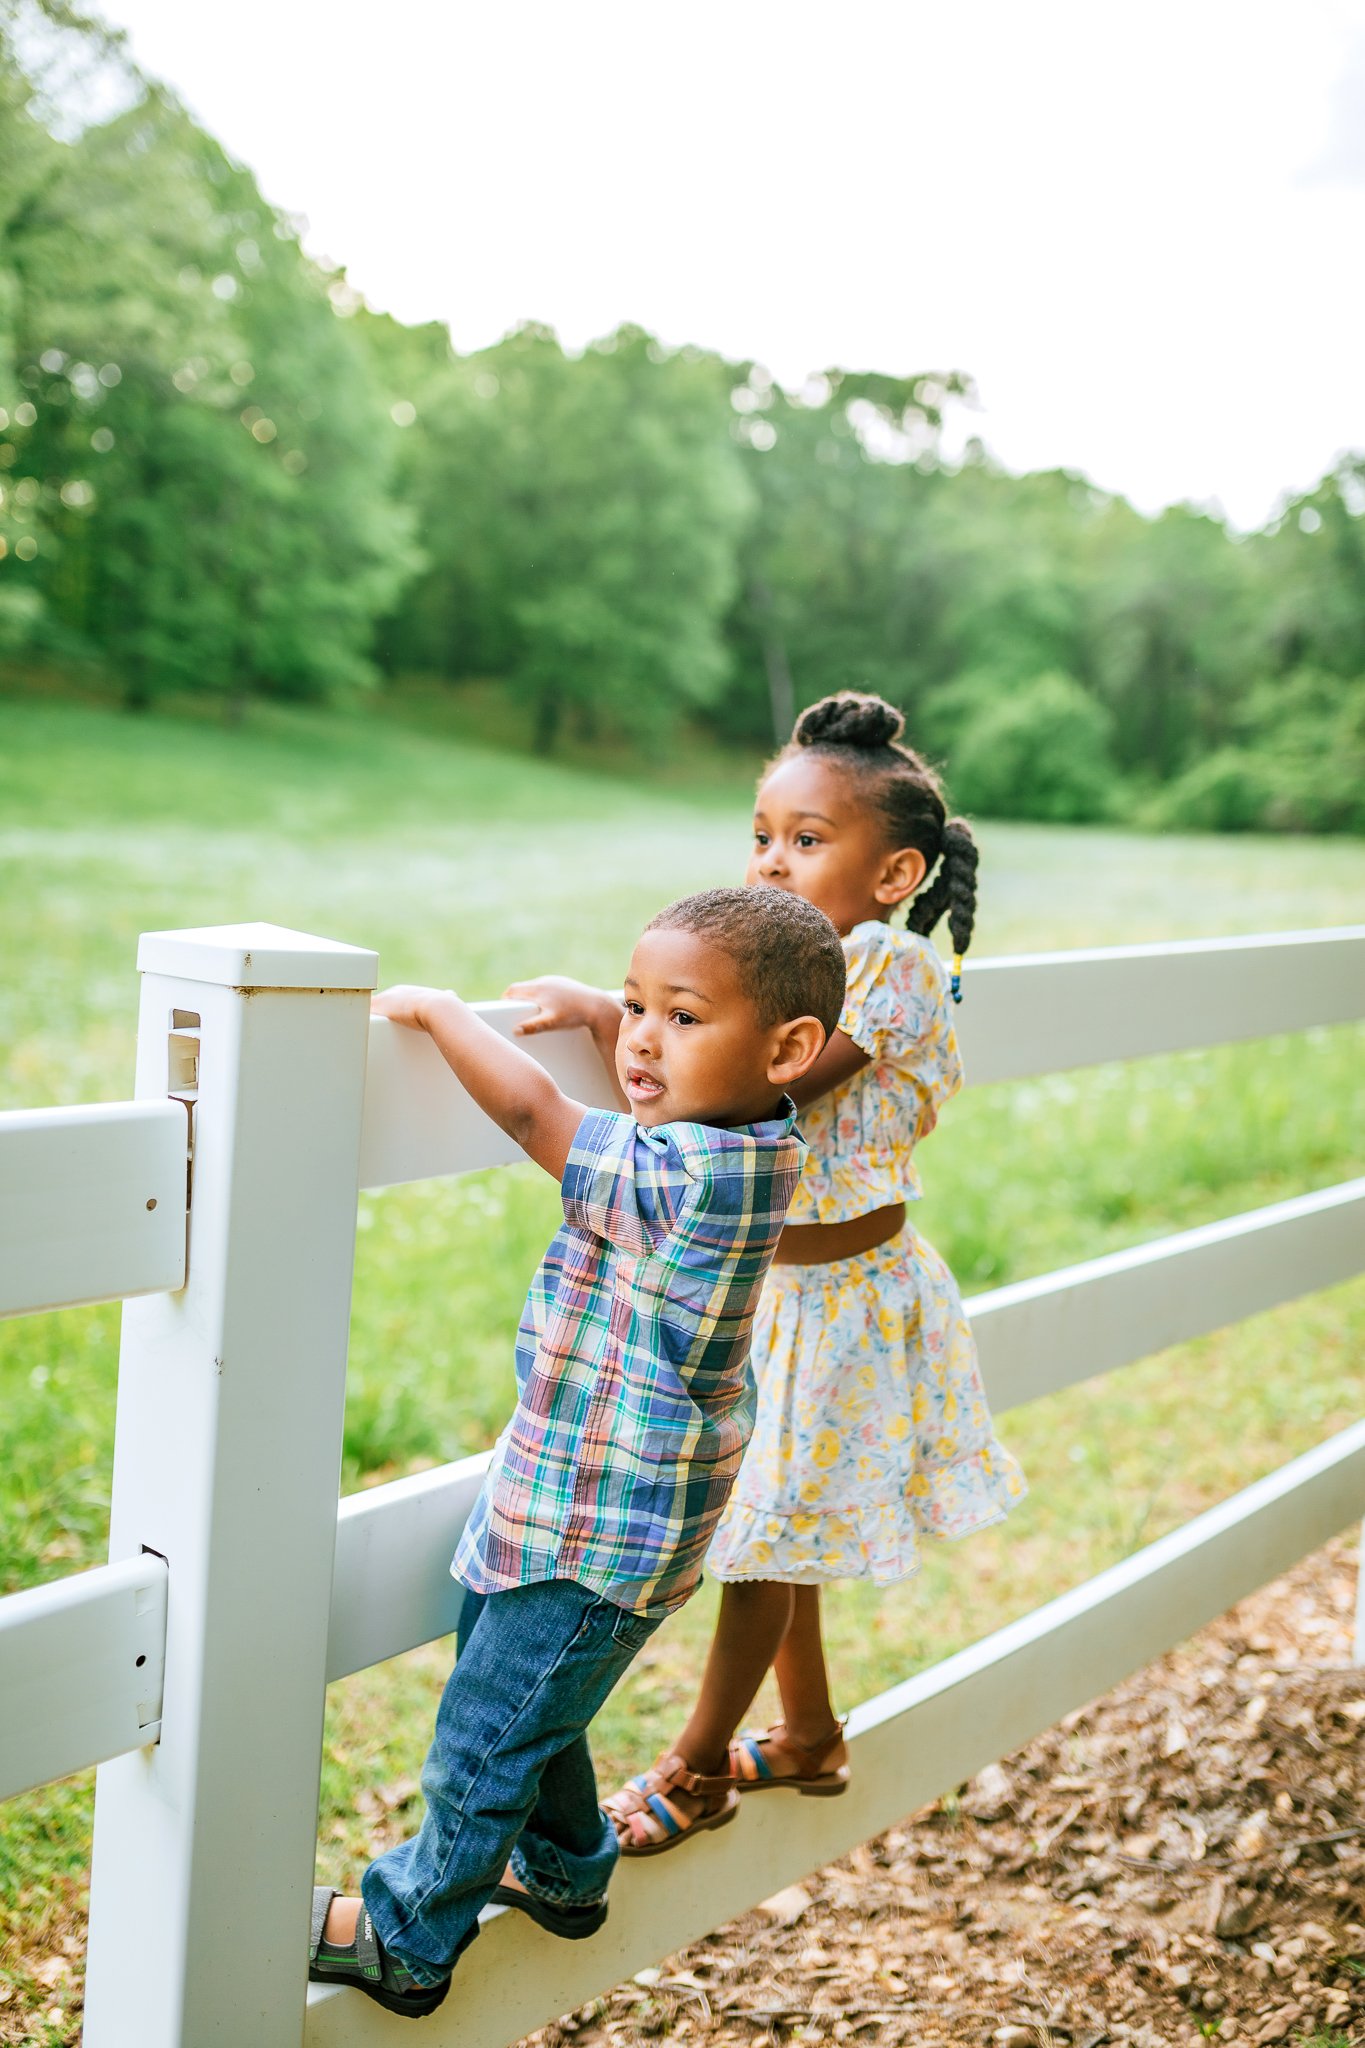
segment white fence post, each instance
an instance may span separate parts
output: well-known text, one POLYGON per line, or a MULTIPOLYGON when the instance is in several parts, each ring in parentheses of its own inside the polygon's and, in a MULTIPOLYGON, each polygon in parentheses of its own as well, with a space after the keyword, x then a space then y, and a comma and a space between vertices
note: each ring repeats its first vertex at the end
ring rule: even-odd
POLYGON ((366 1051, 367 995, 378 967, 375 954, 259 924, 143 936, 137 1096, 195 1095, 188 1282, 180 1292, 128 1303, 123 1314, 110 1559, 157 1551, 168 1563, 167 1649, 161 1743, 102 1765, 98 1778, 85 2039, 88 2048, 296 2048, 301 2039, 366 1051))

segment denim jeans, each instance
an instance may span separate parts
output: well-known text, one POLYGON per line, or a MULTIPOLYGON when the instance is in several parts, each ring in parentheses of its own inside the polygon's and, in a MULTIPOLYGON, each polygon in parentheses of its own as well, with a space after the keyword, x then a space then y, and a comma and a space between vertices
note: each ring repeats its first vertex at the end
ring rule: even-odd
POLYGON ((382 1942, 424 1985, 441 1982, 478 1930, 478 1918, 509 1862, 528 1891, 552 1905, 587 1905, 602 1898, 618 1854, 614 1830, 600 1808, 585 1729, 656 1625, 569 1580, 555 1579, 481 1597, 466 1592, 460 1618, 457 1659, 444 1691, 421 1781, 427 1808, 417 1836, 375 1859, 363 1875, 361 1893, 382 1942))

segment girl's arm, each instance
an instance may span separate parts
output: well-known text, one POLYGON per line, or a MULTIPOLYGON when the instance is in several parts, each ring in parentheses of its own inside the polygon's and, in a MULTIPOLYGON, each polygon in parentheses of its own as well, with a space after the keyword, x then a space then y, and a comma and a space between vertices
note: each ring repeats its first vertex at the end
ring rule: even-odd
POLYGON ((564 976, 543 976, 509 985, 504 992, 505 999, 529 1000, 537 1004, 537 1012, 514 1027, 517 1036, 535 1035, 542 1032, 583 1027, 589 1030, 622 1109, 631 1107, 616 1079, 616 1049, 624 1006, 620 997, 564 976))
POLYGON ((538 1164, 558 1180, 562 1180, 572 1141, 586 1112, 586 1105, 571 1100, 529 1054, 507 1042, 452 992, 402 984, 375 995, 371 1013, 407 1027, 426 1031, 475 1102, 538 1164))
POLYGON ((839 1086, 853 1075, 871 1063, 869 1055, 841 1030, 836 1028, 830 1035, 819 1057, 804 1077, 788 1090, 799 1108, 803 1108, 839 1086))

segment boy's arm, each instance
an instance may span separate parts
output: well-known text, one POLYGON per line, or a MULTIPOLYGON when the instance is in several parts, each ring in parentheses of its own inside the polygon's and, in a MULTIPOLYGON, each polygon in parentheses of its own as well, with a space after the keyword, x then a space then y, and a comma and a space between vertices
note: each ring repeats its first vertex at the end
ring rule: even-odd
POLYGON ((530 1055, 506 1041, 452 992, 402 984, 374 996, 371 1013, 410 1028, 426 1030, 473 1100, 538 1164, 557 1180, 562 1180, 573 1139, 588 1109, 568 1097, 530 1055))

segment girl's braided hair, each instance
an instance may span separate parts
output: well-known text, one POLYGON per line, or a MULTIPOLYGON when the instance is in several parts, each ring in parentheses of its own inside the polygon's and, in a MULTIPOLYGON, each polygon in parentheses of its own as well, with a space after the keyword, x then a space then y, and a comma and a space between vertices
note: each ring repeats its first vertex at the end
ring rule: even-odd
POLYGON ((978 851, 969 825, 962 818, 949 818, 938 775, 919 754, 899 741, 905 723, 902 713, 878 696, 845 690, 822 699, 800 715, 791 740, 777 758, 788 759, 804 748, 828 755, 864 783, 883 820, 891 847, 915 847, 925 857, 927 881, 909 905, 906 929, 927 937, 946 913, 955 953, 963 954, 970 944, 975 918, 978 851))

